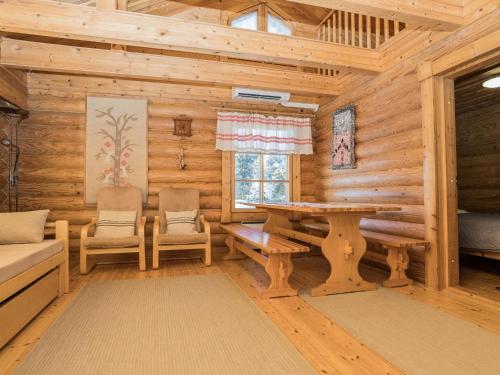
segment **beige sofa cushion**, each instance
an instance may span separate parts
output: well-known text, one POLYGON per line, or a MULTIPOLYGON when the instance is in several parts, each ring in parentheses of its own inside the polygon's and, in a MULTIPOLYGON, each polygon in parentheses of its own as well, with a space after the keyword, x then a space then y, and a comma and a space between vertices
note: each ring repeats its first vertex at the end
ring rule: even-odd
POLYGON ((60 240, 45 240, 41 242, 25 244, 8 244, 0 245, 0 284, 26 271, 45 260, 63 251, 63 242, 60 240))
POLYGON ((10 244, 37 243, 43 241, 44 237, 44 229, 49 210, 41 210, 39 211, 18 212, 8 213, 0 213, 0 244, 10 244))
POLYGON ((137 211, 123 211, 101 210, 98 218, 95 236, 97 238, 122 238, 134 236, 136 223, 136 219, 137 211))
POLYGON ((159 234, 158 241, 160 245, 186 244, 201 244, 207 242, 208 238, 207 233, 196 233, 192 234, 159 234))
POLYGON ((139 236, 129 236, 131 237, 115 238, 103 238, 89 237, 84 240, 84 245, 89 248, 115 248, 130 247, 134 247, 139 246, 139 236))
POLYGON ((197 209, 189 211, 173 212, 167 211, 165 212, 167 224, 167 234, 192 234, 197 233, 195 223, 196 218, 198 210, 197 209))

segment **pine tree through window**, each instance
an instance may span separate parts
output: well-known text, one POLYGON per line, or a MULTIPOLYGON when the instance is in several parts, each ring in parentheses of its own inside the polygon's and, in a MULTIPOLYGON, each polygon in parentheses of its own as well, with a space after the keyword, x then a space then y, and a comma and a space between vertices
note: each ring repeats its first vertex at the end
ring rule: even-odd
POLYGON ((234 156, 234 208, 241 209, 252 208, 242 203, 279 203, 290 201, 289 155, 265 154, 237 153, 234 156))

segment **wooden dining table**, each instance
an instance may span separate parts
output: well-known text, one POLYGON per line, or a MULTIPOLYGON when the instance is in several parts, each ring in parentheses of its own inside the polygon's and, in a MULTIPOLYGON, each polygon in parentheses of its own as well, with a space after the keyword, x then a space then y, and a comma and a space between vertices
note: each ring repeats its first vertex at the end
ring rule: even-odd
POLYGON ((321 247, 322 252, 330 265, 330 274, 327 280, 319 286, 311 290, 311 296, 319 296, 332 294, 374 290, 376 285, 363 279, 359 273, 359 263, 366 250, 366 242, 360 231, 360 221, 362 217, 373 215, 380 211, 398 211, 402 209, 397 206, 393 206, 370 204, 289 202, 291 203, 261 204, 250 204, 257 208, 267 210, 268 218, 263 227, 263 231, 312 244, 321 247), (313 217, 323 217, 329 222, 329 232, 326 238, 295 230, 290 216, 295 213, 307 214, 313 217))

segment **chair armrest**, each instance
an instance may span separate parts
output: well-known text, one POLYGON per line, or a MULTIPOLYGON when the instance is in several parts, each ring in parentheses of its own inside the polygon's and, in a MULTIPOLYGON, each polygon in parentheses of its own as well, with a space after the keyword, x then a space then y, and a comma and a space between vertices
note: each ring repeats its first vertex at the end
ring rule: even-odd
POLYGON ((88 233, 90 229, 96 225, 96 218, 94 217, 92 217, 91 221, 87 224, 82 227, 81 232, 81 239, 82 243, 88 236, 88 233))
POLYGON ((210 236, 211 230, 209 222, 204 218, 204 215, 200 215, 200 222, 202 223, 204 230, 205 233, 210 236))
POLYGON ((156 240, 158 237, 160 233, 160 221, 159 216, 155 216, 154 218, 153 233, 153 241, 156 242, 156 240))
POLYGON ((145 216, 142 216, 140 222, 139 226, 138 231, 139 238, 143 241, 144 241, 145 235, 145 225, 147 220, 145 216))

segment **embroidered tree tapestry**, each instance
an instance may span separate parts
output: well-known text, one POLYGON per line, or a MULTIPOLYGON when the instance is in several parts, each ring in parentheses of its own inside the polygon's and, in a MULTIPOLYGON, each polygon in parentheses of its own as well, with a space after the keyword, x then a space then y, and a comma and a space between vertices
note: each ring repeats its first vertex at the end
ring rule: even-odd
POLYGON ((86 149, 86 164, 85 197, 86 204, 95 204, 97 192, 102 186, 135 186, 141 189, 144 202, 147 197, 147 101, 140 99, 132 99, 87 97, 87 106, 86 149))
POLYGON ((341 108, 334 112, 333 119, 333 140, 332 163, 332 169, 348 169, 355 168, 355 152, 354 147, 355 143, 354 139, 355 135, 355 106, 352 104, 341 108))

